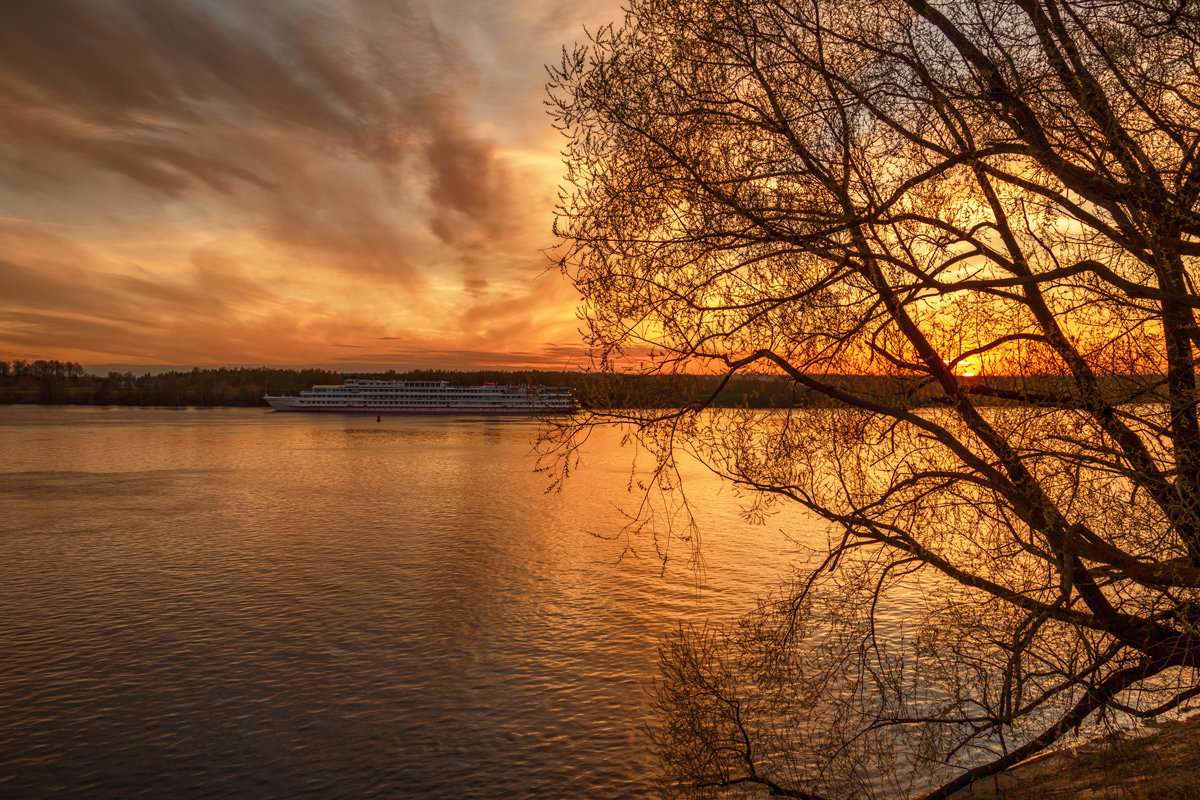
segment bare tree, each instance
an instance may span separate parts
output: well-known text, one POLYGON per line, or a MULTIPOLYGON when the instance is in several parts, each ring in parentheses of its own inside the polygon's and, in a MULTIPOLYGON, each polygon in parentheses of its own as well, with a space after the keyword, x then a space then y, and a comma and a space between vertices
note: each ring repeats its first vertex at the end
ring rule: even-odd
MULTIPOLYGON (((555 227, 566 243, 561 265, 582 294, 586 334, 600 365, 663 372, 760 373, 783 376, 829 407, 700 414, 704 401, 672 412, 609 414, 635 422, 668 476, 681 446, 744 488, 753 511, 794 502, 829 520, 829 541, 787 590, 728 630, 686 631, 664 648, 656 740, 670 794, 706 796, 753 788, 793 797, 925 792, 938 798, 1015 763, 1100 717, 1165 714, 1200 693, 1200 429, 1197 417, 1195 271, 1200 250, 1200 12, 1186 0, 630 0, 624 24, 600 29, 551 71, 551 111, 566 137, 568 180, 555 227)), ((592 416, 559 432, 560 455, 599 418, 592 416)))

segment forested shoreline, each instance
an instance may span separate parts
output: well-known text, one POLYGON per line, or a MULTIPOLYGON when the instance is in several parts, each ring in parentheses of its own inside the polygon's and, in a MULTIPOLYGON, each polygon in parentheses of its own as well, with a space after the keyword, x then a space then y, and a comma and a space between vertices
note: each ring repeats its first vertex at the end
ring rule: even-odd
MULTIPOLYGON (((794 407, 827 407, 838 405, 827 396, 811 391, 783 376, 765 375, 733 376, 713 399, 721 379, 714 375, 643 375, 575 372, 479 370, 475 371, 425 370, 372 372, 256 367, 197 368, 156 373, 108 372, 105 376, 91 373, 78 363, 53 360, 0 361, 0 405, 19 404, 172 407, 266 407, 263 394, 292 395, 318 384, 339 384, 349 378, 374 378, 388 380, 443 380, 455 385, 475 385, 494 380, 503 383, 569 387, 585 408, 679 408, 690 404, 755 408, 794 407)), ((982 404, 1027 403, 1046 405, 1064 387, 1062 376, 992 376, 963 379, 964 389, 982 404)), ((884 401, 902 399, 915 408, 939 403, 930 384, 902 377, 853 375, 835 378, 848 391, 871 394, 884 401)), ((1114 403, 1156 402, 1162 387, 1144 376, 1116 375, 1103 378, 1106 393, 1114 403)))
MULTIPOLYGON (((479 385, 488 380, 503 383, 569 387, 586 407, 670 407, 705 401, 717 387, 717 379, 707 376, 641 376, 531 370, 506 371, 496 370, 425 370, 368 372, 256 367, 197 368, 156 373, 110 372, 104 375, 90 373, 78 363, 41 360, 33 361, 0 361, 0 404, 99 405, 186 407, 265 407, 264 394, 294 395, 317 384, 339 384, 349 378, 373 378, 387 380, 443 380, 455 385, 479 385)), ((789 385, 777 377, 748 377, 735 380, 720 399, 722 405, 772 406, 795 404, 799 398, 789 385)))

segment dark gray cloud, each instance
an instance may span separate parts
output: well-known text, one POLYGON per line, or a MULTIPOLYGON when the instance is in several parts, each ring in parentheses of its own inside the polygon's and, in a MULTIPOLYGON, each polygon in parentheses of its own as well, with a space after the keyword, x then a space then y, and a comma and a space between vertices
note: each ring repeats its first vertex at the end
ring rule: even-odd
POLYGON ((3 154, 10 163, 75 184, 82 166, 120 174, 150 190, 173 196, 197 188, 235 193, 248 185, 281 193, 293 188, 296 165, 276 150, 313 151, 375 165, 404 165, 435 176, 429 199, 456 212, 463 209, 463 198, 487 196, 492 190, 486 172, 470 168, 488 161, 488 144, 473 138, 462 121, 464 96, 473 86, 471 61, 448 42, 419 4, 401 2, 344 5, 336 15, 326 7, 291 4, 188 2, 184 0, 133 0, 99 3, 88 0, 41 0, 35 3, 0 3, 0 97, 5 102, 3 154))

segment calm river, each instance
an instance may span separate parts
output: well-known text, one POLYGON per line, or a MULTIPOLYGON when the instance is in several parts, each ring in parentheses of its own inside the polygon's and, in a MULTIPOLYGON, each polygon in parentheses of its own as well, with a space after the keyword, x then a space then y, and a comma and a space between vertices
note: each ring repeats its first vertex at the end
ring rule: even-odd
MULTIPOLYGON (((678 546, 664 569, 648 538, 633 539, 640 557, 621 557, 624 544, 588 534, 615 534, 636 497, 626 493, 631 452, 614 433, 592 438, 582 466, 560 494, 550 494, 530 455, 535 421, 431 418, 316 417, 256 410, 176 410, 0 407, 0 798, 649 798, 652 764, 643 732, 658 639, 680 622, 741 614, 784 573, 792 549, 778 519, 759 527, 742 522, 732 493, 713 479, 697 476, 689 491, 700 511, 706 563, 702 584, 678 546)), ((789 522, 790 536, 820 535, 818 523, 789 522)))

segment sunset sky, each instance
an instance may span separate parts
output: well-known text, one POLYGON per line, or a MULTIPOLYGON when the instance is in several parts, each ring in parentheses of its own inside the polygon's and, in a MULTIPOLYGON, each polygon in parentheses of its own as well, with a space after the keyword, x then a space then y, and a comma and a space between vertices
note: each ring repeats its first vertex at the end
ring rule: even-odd
POLYGON ((93 366, 321 365, 376 368, 577 367, 583 363, 574 314, 576 295, 541 252, 555 243, 550 226, 561 168, 559 139, 544 110, 545 63, 556 61, 561 47, 620 14, 618 0, 38 0, 0 3, 0 359, 57 358, 93 366))

